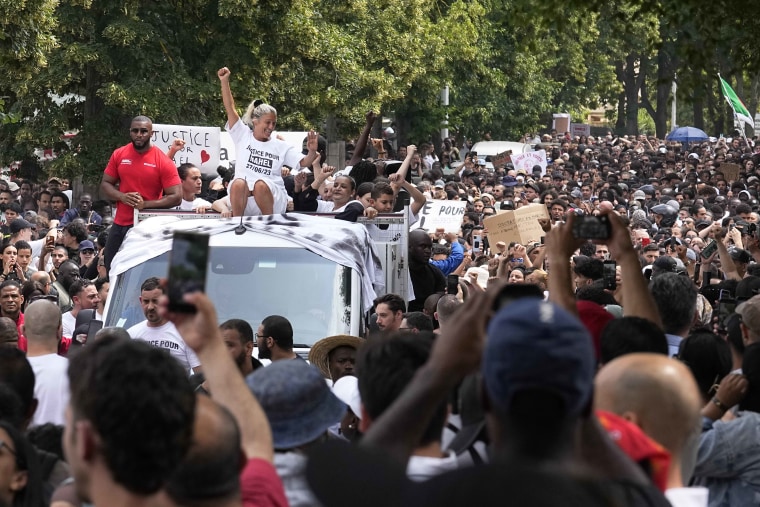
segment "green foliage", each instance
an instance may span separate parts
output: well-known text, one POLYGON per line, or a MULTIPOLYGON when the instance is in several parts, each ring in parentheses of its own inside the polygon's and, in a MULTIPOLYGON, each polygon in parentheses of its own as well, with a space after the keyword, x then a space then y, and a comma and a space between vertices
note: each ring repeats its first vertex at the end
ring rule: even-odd
POLYGON ((130 117, 143 113, 162 123, 221 125, 225 120, 215 71, 224 65, 232 70, 231 86, 241 114, 249 101, 260 97, 279 109, 279 129, 320 128, 328 116, 337 118, 341 137, 354 137, 361 128, 366 111, 373 110, 396 117, 400 138, 413 142, 434 138, 446 118, 452 131, 471 138, 519 139, 523 134, 549 128, 552 112, 568 112, 578 119, 589 107, 622 105, 619 125, 643 128, 640 113, 643 109, 662 128, 669 82, 678 75, 680 118, 708 123, 707 131, 725 129, 729 118, 714 77, 718 70, 732 79, 751 111, 757 106, 760 89, 760 53, 755 49, 756 17, 715 20, 715 12, 741 12, 747 8, 737 0, 721 0, 719 5, 707 0, 629 0, 558 5, 534 0, 167 0, 159 2, 100 0, 0 0, 0 96, 6 100, 0 112, 0 166, 18 160, 33 160, 33 149, 55 147, 62 155, 46 166, 46 171, 98 181, 112 149, 126 143, 130 117), (440 90, 450 86, 450 106, 440 104, 440 90), (80 132, 69 144, 61 142, 61 133, 72 130, 80 132))

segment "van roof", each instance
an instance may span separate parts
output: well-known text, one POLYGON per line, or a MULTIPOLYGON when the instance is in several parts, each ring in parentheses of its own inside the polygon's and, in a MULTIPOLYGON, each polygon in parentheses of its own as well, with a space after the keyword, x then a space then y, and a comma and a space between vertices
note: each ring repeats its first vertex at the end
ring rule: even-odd
POLYGON ((472 146, 471 151, 475 151, 479 156, 491 157, 510 150, 514 153, 523 153, 533 151, 532 145, 523 143, 506 141, 479 141, 472 146))

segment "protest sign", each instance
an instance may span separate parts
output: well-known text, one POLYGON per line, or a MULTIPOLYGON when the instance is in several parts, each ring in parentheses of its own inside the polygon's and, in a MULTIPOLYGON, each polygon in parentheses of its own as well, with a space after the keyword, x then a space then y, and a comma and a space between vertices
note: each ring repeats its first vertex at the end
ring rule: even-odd
POLYGON ((570 132, 572 137, 579 136, 584 136, 588 137, 590 134, 590 125, 586 124, 571 123, 570 128, 570 132))
POLYGON ((496 168, 510 162, 510 157, 513 150, 509 150, 498 154, 492 157, 491 158, 492 165, 496 168))
POLYGON ((189 126, 158 124, 153 124, 153 135, 150 142, 166 154, 175 139, 180 139, 186 142, 184 148, 175 154, 174 159, 175 164, 191 163, 201 170, 202 174, 217 175, 217 169, 220 163, 220 127, 189 126))
POLYGON ((727 182, 736 182, 739 178, 739 174, 741 170, 741 166, 737 164, 729 163, 721 163, 718 170, 723 173, 724 177, 727 182))
POLYGON ((465 212, 466 201, 438 200, 426 201, 428 202, 423 207, 419 214, 419 221, 410 228, 412 230, 420 228, 432 233, 438 228, 443 228, 445 232, 458 232, 461 226, 463 217, 465 212))
POLYGON ((510 210, 502 212, 484 219, 483 223, 488 232, 489 244, 494 245, 500 241, 507 243, 516 242, 524 245, 530 241, 536 241, 546 235, 537 220, 543 218, 548 219, 549 215, 546 206, 542 204, 532 204, 521 207, 514 211, 510 210))
POLYGON ((547 162, 546 150, 537 150, 539 151, 534 151, 516 154, 511 155, 512 162, 516 170, 523 169, 525 170, 527 174, 532 174, 533 166, 538 165, 541 167, 541 175, 546 174, 547 162))

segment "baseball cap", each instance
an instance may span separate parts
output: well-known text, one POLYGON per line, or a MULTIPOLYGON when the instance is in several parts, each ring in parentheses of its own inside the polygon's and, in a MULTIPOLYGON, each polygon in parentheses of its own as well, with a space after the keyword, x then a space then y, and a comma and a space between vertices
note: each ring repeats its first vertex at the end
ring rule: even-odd
POLYGON ((502 412, 508 412, 515 394, 527 389, 535 389, 553 392, 565 402, 566 415, 579 416, 591 400, 595 362, 591 338, 581 322, 574 316, 555 304, 532 298, 526 298, 507 305, 501 309, 489 323, 487 340, 483 356, 482 372, 484 385, 492 406, 502 412))
POLYGON ((19 186, 16 182, 12 181, 11 180, 8 184, 8 187, 10 191, 14 192, 18 191, 20 187, 19 186))
POLYGON ((92 241, 88 240, 84 240, 79 244, 78 251, 88 250, 95 250, 95 247, 92 241))
POLYGON ((742 323, 754 333, 760 333, 760 296, 754 296, 736 307, 736 313, 740 315, 742 320, 742 323))
POLYGON ((260 403, 270 423, 275 449, 291 449, 313 441, 341 419, 346 412, 346 405, 337 398, 327 385, 320 371, 315 367, 299 359, 274 362, 265 368, 259 368, 246 378, 247 384, 260 403))
POLYGON ((644 192, 640 190, 636 190, 633 195, 634 200, 646 200, 646 196, 644 192))
POLYGON ((10 223, 9 228, 10 234, 16 234, 25 229, 32 229, 33 225, 25 219, 21 218, 16 218, 10 223))
POLYGON ((49 179, 47 183, 54 183, 61 184, 61 180, 60 179, 56 177, 53 177, 49 179))
POLYGON ((434 182, 434 188, 441 188, 441 189, 445 187, 445 183, 444 181, 439 179, 434 182))

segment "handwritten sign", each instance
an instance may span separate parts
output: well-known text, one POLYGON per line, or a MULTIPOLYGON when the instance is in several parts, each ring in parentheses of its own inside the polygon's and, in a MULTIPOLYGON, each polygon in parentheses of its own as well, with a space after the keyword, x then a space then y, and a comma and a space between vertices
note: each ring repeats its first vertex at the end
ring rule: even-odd
POLYGON ((724 177, 727 182, 734 182, 739 179, 739 175, 741 168, 738 164, 728 163, 721 163, 718 170, 723 173, 724 177))
POLYGON ((570 132, 573 137, 578 136, 590 136, 590 125, 586 124, 570 123, 570 132))
POLYGON ((538 240, 546 234, 537 221, 542 218, 548 219, 549 215, 546 206, 542 204, 533 204, 521 207, 514 211, 510 210, 485 218, 483 223, 488 232, 489 243, 493 245, 500 241, 507 243, 516 242, 524 245, 529 242, 538 240))
POLYGON ((217 175, 217 169, 220 164, 220 127, 167 125, 163 124, 153 124, 153 135, 150 142, 166 153, 176 137, 186 142, 184 148, 175 154, 174 159, 175 164, 191 163, 200 169, 203 174, 217 175))
POLYGON ((547 161, 546 150, 535 151, 511 155, 512 162, 516 170, 523 169, 525 170, 527 174, 532 174, 533 167, 538 164, 541 168, 541 176, 545 175, 547 166, 547 161))
POLYGON ((419 221, 411 227, 411 230, 418 229, 423 229, 429 232, 435 231, 438 228, 443 228, 445 232, 458 232, 461 227, 466 205, 466 201, 438 200, 434 200, 426 202, 419 214, 419 221))
POLYGON ((503 152, 491 157, 491 161, 494 167, 496 168, 510 162, 511 161, 510 157, 512 153, 512 149, 507 151, 503 152))

